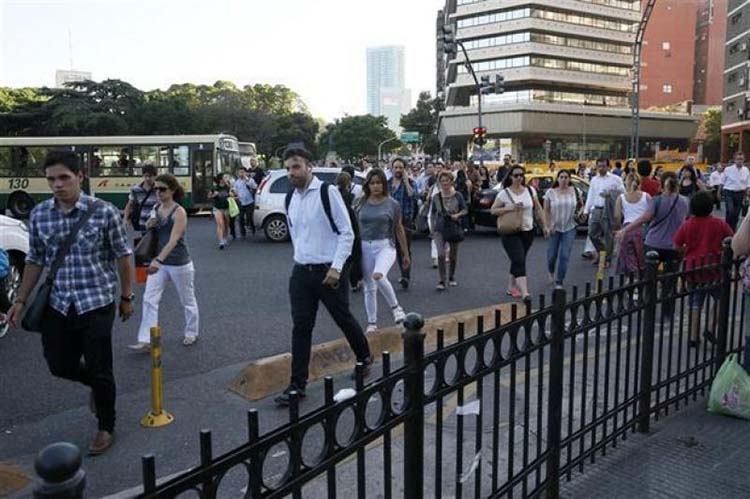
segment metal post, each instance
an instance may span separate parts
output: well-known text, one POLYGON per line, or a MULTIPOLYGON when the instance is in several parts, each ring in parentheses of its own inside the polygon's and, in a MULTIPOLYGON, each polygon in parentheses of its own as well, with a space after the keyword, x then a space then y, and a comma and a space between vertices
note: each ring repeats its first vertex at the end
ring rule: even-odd
POLYGON ((419 314, 409 313, 404 323, 406 330, 402 335, 404 346, 404 359, 408 372, 405 379, 405 391, 408 415, 404 423, 404 476, 409 478, 404 482, 404 495, 405 499, 421 498, 424 494, 424 394, 424 368, 423 363, 425 334, 421 331, 424 325, 424 320, 419 314))
POLYGON ((381 154, 382 146, 389 142, 396 140, 397 140, 397 137, 393 137, 381 142, 378 146, 378 165, 375 166, 379 166, 379 164, 382 159, 381 154))
POLYGON ((560 495, 559 487, 560 483, 561 432, 562 418, 563 390, 565 312, 566 291, 562 288, 557 288, 553 291, 550 348, 550 367, 548 375, 549 387, 547 419, 547 435, 548 455, 546 465, 547 486, 546 495, 547 499, 558 499, 560 495))
POLYGON ((34 485, 33 495, 35 499, 83 499, 86 482, 86 472, 81 468, 82 460, 81 453, 77 446, 70 443, 55 443, 44 448, 37 456, 35 460, 35 468, 37 475, 42 479, 34 485))
POLYGON ((725 360, 727 351, 729 325, 730 317, 730 307, 733 265, 733 252, 731 246, 731 237, 727 237, 723 242, 723 248, 721 266, 721 286, 718 312, 719 316, 718 331, 716 337, 715 373, 719 371, 718 370, 725 360))
POLYGON ((657 291, 658 286, 657 275, 659 261, 657 252, 649 251, 646 256, 645 291, 644 301, 645 305, 643 320, 643 333, 640 366, 640 380, 638 414, 638 431, 642 433, 649 433, 650 424, 653 366, 654 340, 656 325, 656 313, 657 291))
MULTIPOLYGON (((481 129, 483 127, 482 112, 482 87, 478 83, 477 87, 478 97, 478 125, 481 129)), ((477 144, 479 152, 480 158, 479 163, 480 161, 480 167, 484 167, 483 144, 477 144)), ((484 137, 485 136, 481 137, 485 140, 484 137)))
POLYGON ((161 334, 159 326, 150 328, 151 342, 151 356, 152 360, 151 381, 151 394, 152 408, 141 420, 141 426, 154 428, 168 425, 174 420, 173 416, 163 409, 162 363, 161 362, 161 334))

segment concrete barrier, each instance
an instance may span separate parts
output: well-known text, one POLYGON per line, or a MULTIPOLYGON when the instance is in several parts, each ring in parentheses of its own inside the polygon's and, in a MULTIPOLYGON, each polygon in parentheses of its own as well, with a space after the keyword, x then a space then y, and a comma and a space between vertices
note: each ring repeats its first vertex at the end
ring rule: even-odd
MULTIPOLYGON (((231 383, 230 390, 249 400, 258 400, 281 391, 288 385, 291 368, 291 354, 285 353, 251 362, 231 383)), ((443 329, 446 345, 456 340, 458 332, 458 324, 463 322, 467 336, 477 334, 477 317, 484 317, 485 330, 494 327, 495 311, 500 309, 502 323, 508 322, 511 316, 512 304, 504 303, 435 317, 427 319, 423 330, 426 334, 425 343, 428 347, 436 345, 438 329, 443 329)), ((356 360, 345 339, 342 338, 313 346, 310 364, 310 382, 353 369, 356 360)), ((386 351, 397 354, 402 352, 402 326, 381 329, 367 337, 371 351, 378 361, 380 352, 386 351)), ((524 307, 518 306, 518 316, 523 315, 524 307)))

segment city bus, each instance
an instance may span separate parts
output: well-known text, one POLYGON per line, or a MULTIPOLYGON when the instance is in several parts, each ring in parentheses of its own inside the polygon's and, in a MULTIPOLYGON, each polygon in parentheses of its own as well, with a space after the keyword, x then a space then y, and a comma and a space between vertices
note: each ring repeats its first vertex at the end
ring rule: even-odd
POLYGON ((191 213, 210 206, 208 195, 215 175, 234 172, 241 164, 238 140, 230 135, 216 134, 211 135, 143 136, 58 137, 20 137, 0 138, 0 214, 7 210, 16 218, 27 218, 35 204, 51 196, 42 167, 47 152, 53 149, 65 149, 77 153, 84 175, 84 192, 110 202, 123 210, 131 187, 141 182, 142 166, 149 164, 155 166, 159 173, 173 173, 184 187, 186 195, 182 203, 191 213))
POLYGON ((242 166, 248 169, 252 168, 250 160, 254 158, 257 159, 257 151, 255 143, 249 142, 239 142, 239 149, 242 166))

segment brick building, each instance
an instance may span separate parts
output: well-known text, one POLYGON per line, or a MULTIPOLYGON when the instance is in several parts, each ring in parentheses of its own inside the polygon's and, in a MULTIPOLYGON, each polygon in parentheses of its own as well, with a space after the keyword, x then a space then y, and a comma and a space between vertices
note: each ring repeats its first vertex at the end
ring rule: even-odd
POLYGON ((723 94, 723 77, 725 54, 725 39, 727 24, 727 6, 728 0, 702 0, 698 7, 695 40, 695 62, 693 100, 696 105, 703 106, 716 106, 721 105, 723 94))

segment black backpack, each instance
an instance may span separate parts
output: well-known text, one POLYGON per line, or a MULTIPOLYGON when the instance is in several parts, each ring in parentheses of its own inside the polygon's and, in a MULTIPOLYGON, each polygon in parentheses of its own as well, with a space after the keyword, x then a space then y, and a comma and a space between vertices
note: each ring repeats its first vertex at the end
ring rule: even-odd
MULTIPOLYGON (((354 235, 354 239, 352 251, 345 264, 345 269, 350 271, 353 278, 358 281, 362 279, 361 263, 362 257, 361 240, 358 219, 350 203, 345 199, 344 201, 350 221, 354 235)), ((335 234, 339 235, 340 231, 336 224, 332 214, 329 193, 329 188, 334 186, 326 182, 323 182, 320 189, 321 201, 324 211, 332 230, 335 234)), ((292 189, 286 194, 285 201, 285 211, 288 212, 294 190, 292 189)), ((291 227, 291 221, 287 215, 287 222, 291 227)))

